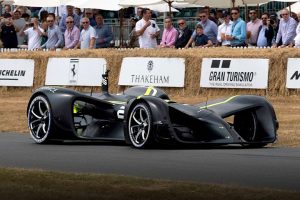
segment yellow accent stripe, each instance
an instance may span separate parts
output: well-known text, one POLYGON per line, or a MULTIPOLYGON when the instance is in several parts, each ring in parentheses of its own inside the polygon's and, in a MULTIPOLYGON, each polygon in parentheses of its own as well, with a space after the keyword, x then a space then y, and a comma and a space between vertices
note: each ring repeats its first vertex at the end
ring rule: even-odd
POLYGON ((149 86, 151 87, 148 87, 144 95, 146 96, 150 95, 151 92, 153 88, 153 86, 149 86))
POLYGON ((116 104, 126 104, 126 102, 120 101, 108 101, 109 103, 116 104))
POLYGON ((210 107, 216 106, 222 104, 224 104, 230 101, 236 97, 240 95, 236 95, 236 96, 231 97, 226 100, 222 102, 220 102, 213 104, 201 107, 199 108, 202 109, 206 109, 210 107))

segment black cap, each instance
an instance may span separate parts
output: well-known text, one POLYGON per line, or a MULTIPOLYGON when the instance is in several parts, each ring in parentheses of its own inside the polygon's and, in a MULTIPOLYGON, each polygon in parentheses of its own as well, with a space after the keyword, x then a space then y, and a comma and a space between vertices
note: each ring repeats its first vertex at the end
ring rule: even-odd
POLYGON ((9 13, 4 13, 3 17, 5 18, 9 18, 13 16, 9 13))
POLYGON ((222 12, 222 16, 223 18, 229 16, 230 16, 229 12, 225 11, 222 12))

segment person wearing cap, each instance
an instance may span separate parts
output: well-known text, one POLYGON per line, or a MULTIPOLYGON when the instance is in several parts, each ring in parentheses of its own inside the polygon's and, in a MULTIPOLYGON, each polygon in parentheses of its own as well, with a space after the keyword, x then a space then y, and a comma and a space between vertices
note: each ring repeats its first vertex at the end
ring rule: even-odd
POLYGON ((177 30, 173 27, 172 23, 172 19, 170 17, 166 17, 164 21, 165 25, 165 28, 163 32, 162 39, 160 44, 160 48, 170 48, 174 47, 175 42, 177 37, 177 30))
POLYGON ((289 16, 289 10, 287 9, 283 9, 281 12, 282 19, 280 20, 279 29, 276 38, 275 44, 273 44, 273 47, 277 47, 282 48, 292 46, 294 42, 294 39, 296 35, 296 31, 297 23, 293 18, 289 16), (282 39, 282 45, 279 46, 280 39, 282 39))
POLYGON ((226 35, 231 35, 231 31, 232 21, 231 22, 229 13, 225 12, 222 15, 222 17, 224 21, 218 28, 218 34, 217 38, 220 45, 223 46, 230 46, 231 42, 228 40, 226 40, 226 35))
POLYGON ((139 43, 137 34, 136 33, 136 24, 139 19, 136 17, 132 17, 130 20, 130 22, 132 29, 129 35, 129 42, 128 46, 131 48, 139 47, 139 43))
POLYGON ((94 26, 94 28, 96 32, 97 37, 96 42, 96 48, 106 48, 110 47, 110 43, 113 39, 112 28, 109 26, 105 24, 104 25, 104 20, 102 15, 101 14, 97 14, 95 17, 96 21, 96 26, 94 26))
POLYGON ((12 17, 10 13, 5 13, 4 16, 4 25, 1 26, 1 39, 3 43, 3 47, 6 48, 17 48, 18 44, 17 36, 17 32, 15 27, 13 24, 13 22, 12 17))

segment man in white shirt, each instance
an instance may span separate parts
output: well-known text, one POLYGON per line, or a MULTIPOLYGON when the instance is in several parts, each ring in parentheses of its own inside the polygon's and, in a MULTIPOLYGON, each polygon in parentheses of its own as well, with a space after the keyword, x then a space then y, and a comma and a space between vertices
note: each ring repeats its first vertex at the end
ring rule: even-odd
POLYGON ((88 18, 87 17, 83 17, 85 18, 82 18, 81 23, 83 28, 80 35, 80 41, 78 42, 77 49, 80 46, 81 49, 93 49, 95 48, 95 44, 96 38, 97 38, 95 29, 91 26, 90 27, 90 22, 88 18))
POLYGON ((229 13, 225 12, 222 16, 222 17, 224 21, 218 28, 218 32, 217 39, 219 43, 221 43, 222 46, 230 46, 231 44, 232 43, 228 40, 226 40, 226 35, 231 35, 231 31, 232 21, 231 22, 229 13))
POLYGON ((159 36, 160 30, 155 21, 153 20, 151 20, 151 13, 150 9, 146 8, 145 7, 142 11, 143 18, 136 23, 136 33, 138 37, 139 35, 139 40, 140 48, 156 48, 157 46, 157 37, 159 36))
POLYGON ((41 48, 41 42, 43 33, 44 35, 44 31, 43 29, 39 27, 38 23, 38 19, 36 18, 32 18, 31 21, 28 28, 28 26, 27 24, 21 32, 21 35, 26 34, 24 35, 28 35, 28 49, 31 50, 37 49, 41 48), (25 29, 27 30, 24 30, 25 29))

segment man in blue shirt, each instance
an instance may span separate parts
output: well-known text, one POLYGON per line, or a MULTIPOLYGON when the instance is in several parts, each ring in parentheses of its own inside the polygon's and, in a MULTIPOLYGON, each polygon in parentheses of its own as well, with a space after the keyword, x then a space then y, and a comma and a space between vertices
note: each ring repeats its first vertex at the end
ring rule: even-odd
POLYGON ((240 17, 240 13, 239 8, 232 8, 231 10, 231 14, 233 22, 232 25, 231 34, 229 37, 227 34, 225 39, 230 41, 231 45, 235 47, 246 46, 246 23, 240 17))
POLYGON ((48 39, 47 42, 40 48, 45 48, 47 49, 54 50, 57 48, 61 47, 63 44, 63 35, 60 30, 58 26, 53 23, 55 23, 55 19, 53 16, 49 15, 47 18, 47 22, 48 26, 47 35, 48 39))
MULTIPOLYGON (((201 25, 203 28, 204 33, 209 39, 213 44, 214 45, 218 44, 217 43, 217 39, 218 29, 217 24, 212 21, 208 19, 208 16, 206 11, 204 10, 200 11, 199 14, 200 22, 196 25, 201 25)), ((187 48, 191 45, 193 41, 196 36, 196 31, 194 31, 188 43, 185 47, 186 48, 187 48)))
POLYGON ((103 16, 101 14, 97 14, 95 18, 96 19, 96 23, 97 25, 93 27, 95 28, 97 37, 96 42, 96 48, 107 48, 110 46, 110 42, 113 40, 113 36, 112 31, 110 26, 104 24, 103 20, 103 16))

